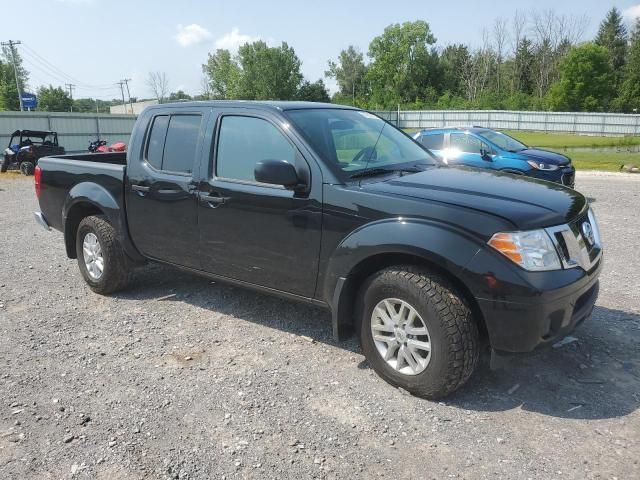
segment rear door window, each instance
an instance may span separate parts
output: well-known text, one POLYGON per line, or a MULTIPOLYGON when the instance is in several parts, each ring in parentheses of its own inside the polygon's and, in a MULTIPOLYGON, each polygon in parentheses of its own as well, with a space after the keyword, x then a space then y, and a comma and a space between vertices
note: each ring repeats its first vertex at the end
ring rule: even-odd
POLYGON ((170 119, 164 149, 162 170, 166 171, 184 173, 192 173, 199 136, 200 131, 201 115, 173 115, 170 119))
POLYGON ((170 116, 165 115, 154 117, 149 137, 147 148, 146 158, 147 162, 155 168, 160 170, 162 166, 162 161, 165 139, 170 116))
POLYGON ((423 135, 420 140, 423 146, 431 150, 443 150, 444 134, 429 134, 427 135, 423 135))
POLYGON ((147 162, 156 169, 169 172, 188 174, 192 173, 199 140, 201 121, 201 115, 161 115, 154 118, 148 140, 146 158, 147 162))

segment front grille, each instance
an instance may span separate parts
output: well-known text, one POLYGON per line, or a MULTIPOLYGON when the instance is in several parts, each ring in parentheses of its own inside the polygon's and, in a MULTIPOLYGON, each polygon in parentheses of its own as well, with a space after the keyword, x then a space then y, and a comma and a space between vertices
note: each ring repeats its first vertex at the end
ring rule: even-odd
POLYGON ((561 258, 564 268, 571 268, 580 267, 589 272, 597 263, 601 255, 602 250, 599 235, 595 218, 590 210, 588 212, 572 222, 561 226, 546 228, 561 258), (590 228, 593 233, 593 239, 586 238, 585 233, 590 228), (589 226, 588 228, 582 227, 586 222, 589 226))

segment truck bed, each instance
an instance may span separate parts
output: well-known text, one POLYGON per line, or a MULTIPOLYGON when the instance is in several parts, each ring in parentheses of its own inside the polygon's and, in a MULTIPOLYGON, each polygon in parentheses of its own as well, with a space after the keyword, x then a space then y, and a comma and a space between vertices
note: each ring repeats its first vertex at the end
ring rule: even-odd
POLYGON ((104 192, 104 198, 111 197, 115 202, 114 208, 122 208, 124 203, 124 184, 126 165, 126 152, 94 154, 89 153, 83 154, 51 156, 40 159, 37 166, 41 169, 41 182, 42 186, 40 201, 42 212, 46 217, 52 227, 61 230, 63 225, 62 213, 66 202, 70 199, 79 199, 83 197, 101 197, 100 191, 104 192))
POLYGON ((76 154, 54 155, 46 157, 47 158, 63 159, 68 160, 101 163, 106 163, 120 165, 126 165, 126 152, 110 152, 108 153, 86 153, 76 154))

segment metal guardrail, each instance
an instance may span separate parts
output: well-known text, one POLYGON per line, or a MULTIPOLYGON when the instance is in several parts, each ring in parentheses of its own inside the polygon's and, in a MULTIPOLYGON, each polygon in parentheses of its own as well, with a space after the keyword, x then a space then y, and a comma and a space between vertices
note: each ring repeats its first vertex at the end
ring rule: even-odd
POLYGON ((525 111, 477 110, 460 111, 440 110, 406 111, 378 111, 374 112, 399 127, 408 129, 435 128, 449 126, 476 125, 494 129, 513 130, 523 130, 605 136, 633 136, 640 135, 640 114, 579 113, 525 111))

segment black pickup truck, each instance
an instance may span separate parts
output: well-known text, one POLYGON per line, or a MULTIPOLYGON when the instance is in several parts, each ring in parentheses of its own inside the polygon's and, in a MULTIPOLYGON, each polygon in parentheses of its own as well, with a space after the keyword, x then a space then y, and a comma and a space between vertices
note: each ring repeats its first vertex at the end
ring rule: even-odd
POLYGON ((96 293, 107 294, 126 287, 131 268, 149 261, 161 262, 208 277, 328 308, 332 314, 333 333, 338 340, 356 331, 368 362, 384 380, 420 396, 434 398, 446 395, 464 384, 476 367, 481 347, 488 344, 497 352, 527 352, 561 338, 589 316, 597 298, 603 251, 594 215, 582 194, 555 183, 464 167, 447 167, 409 136, 371 113, 343 106, 287 102, 193 102, 150 107, 139 116, 126 153, 55 156, 41 159, 34 175, 41 211, 35 214, 39 224, 63 231, 67 257, 76 258, 83 278, 96 293))

